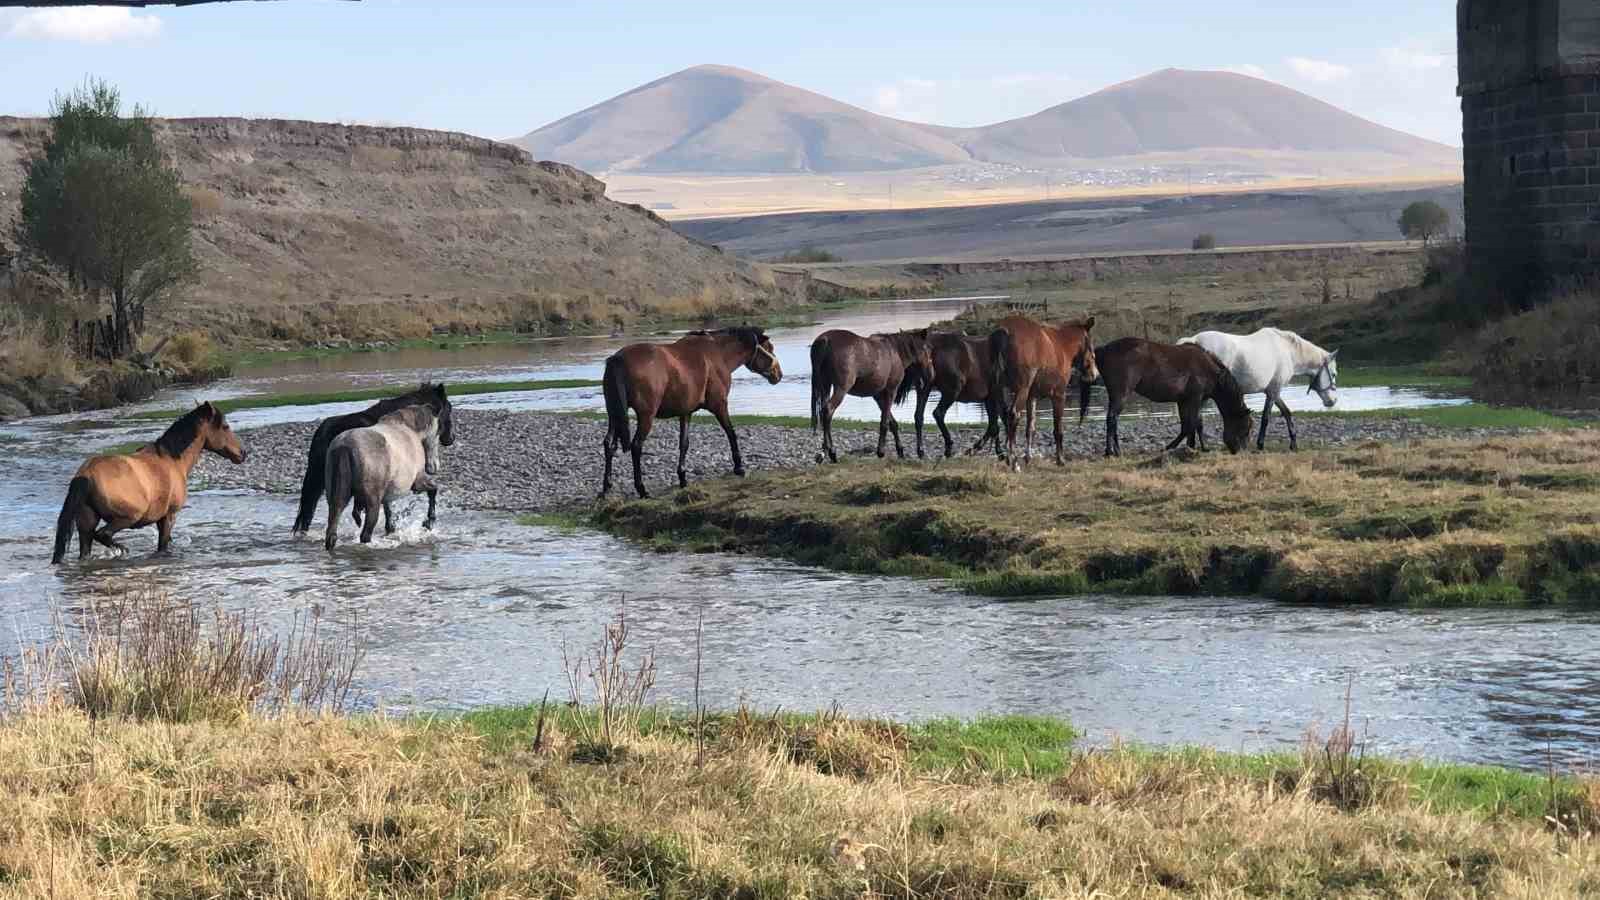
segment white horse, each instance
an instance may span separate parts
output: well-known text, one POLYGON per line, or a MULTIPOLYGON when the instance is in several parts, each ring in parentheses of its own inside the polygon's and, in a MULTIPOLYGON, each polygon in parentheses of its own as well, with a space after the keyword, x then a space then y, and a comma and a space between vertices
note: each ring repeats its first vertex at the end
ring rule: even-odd
POLYGON ((328 518, 324 547, 331 552, 336 546, 338 521, 347 503, 354 501, 353 518, 362 528, 360 542, 370 543, 380 509, 384 512, 387 535, 395 532, 390 501, 406 492, 428 494, 429 506, 424 528, 433 528, 438 487, 432 476, 439 472, 439 422, 431 408, 422 405, 401 408, 381 418, 375 425, 352 429, 339 435, 330 443, 326 457, 328 518))
POLYGON ((1312 378, 1308 391, 1318 393, 1326 409, 1337 403, 1337 350, 1326 351, 1291 331, 1268 327, 1247 335, 1237 335, 1216 331, 1204 331, 1178 342, 1198 344, 1218 358, 1229 369, 1245 393, 1264 392, 1266 396, 1257 442, 1258 450, 1264 449, 1270 411, 1275 403, 1281 412, 1288 430, 1291 450, 1297 450, 1297 440, 1291 412, 1280 396, 1283 387, 1296 376, 1310 374, 1312 378))

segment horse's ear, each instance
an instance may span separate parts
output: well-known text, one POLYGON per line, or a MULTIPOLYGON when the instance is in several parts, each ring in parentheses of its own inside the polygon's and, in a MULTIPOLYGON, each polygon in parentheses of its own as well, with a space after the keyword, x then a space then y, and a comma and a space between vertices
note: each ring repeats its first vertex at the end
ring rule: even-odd
POLYGON ((1329 353, 1329 359, 1331 360, 1337 357, 1339 350, 1335 349, 1329 353))
POLYGON ((1087 331, 1092 329, 1096 321, 1094 316, 1090 316, 1084 321, 1083 328, 1087 331))

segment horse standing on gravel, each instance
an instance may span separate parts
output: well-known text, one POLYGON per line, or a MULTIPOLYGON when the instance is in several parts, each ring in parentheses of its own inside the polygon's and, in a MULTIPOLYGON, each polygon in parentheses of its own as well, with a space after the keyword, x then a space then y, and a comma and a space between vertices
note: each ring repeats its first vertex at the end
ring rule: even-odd
POLYGON ((1264 450, 1271 408, 1276 404, 1285 420, 1292 451, 1298 449, 1292 413, 1281 397, 1282 388, 1296 376, 1309 374, 1313 376, 1307 392, 1319 394, 1325 408, 1332 408, 1337 402, 1337 350, 1326 351, 1291 331, 1268 327, 1246 336, 1216 331, 1204 331, 1178 342, 1197 344, 1216 356, 1230 371, 1245 393, 1262 392, 1266 395, 1257 443, 1257 450, 1264 450))
POLYGON ((351 429, 335 437, 328 447, 326 464, 328 515, 324 548, 331 553, 336 547, 338 521, 346 505, 354 502, 353 519, 361 528, 360 543, 370 543, 380 507, 385 515, 386 535, 395 533, 391 504, 393 498, 406 493, 427 493, 429 506, 424 528, 431 529, 435 522, 437 486, 432 477, 439 472, 440 421, 427 405, 411 405, 390 413, 371 426, 351 429))
POLYGON ((113 538, 119 530, 158 525, 157 553, 169 552, 176 516, 187 500, 187 478, 204 450, 212 452, 241 465, 248 455, 220 409, 207 401, 178 419, 160 437, 131 454, 95 456, 82 464, 71 480, 57 523, 52 564, 62 562, 76 525, 81 560, 89 558, 94 541, 123 554, 127 548, 113 538))
POLYGON ((1068 388, 1075 373, 1091 382, 1099 378, 1090 332, 1095 322, 1093 316, 1081 322, 1042 324, 1020 314, 1000 319, 989 337, 991 360, 991 395, 1000 399, 1006 426, 1006 457, 1018 471, 1031 457, 1035 413, 1033 403, 1035 396, 1048 396, 1052 402, 1054 417, 1055 461, 1059 465, 1064 463, 1062 422, 1068 388), (1024 434, 1025 449, 1021 460, 1015 453, 1017 419, 1026 414, 1024 434))
POLYGON ((823 431, 823 450, 832 462, 837 462, 831 427, 834 414, 846 395, 874 398, 880 411, 877 457, 884 458, 887 435, 892 431, 898 456, 906 457, 891 407, 903 400, 915 388, 932 380, 932 370, 927 329, 861 336, 847 330, 826 331, 811 344, 810 353, 812 367, 811 422, 813 434, 820 419, 823 431))
MULTIPOLYGON (((1165 448, 1170 451, 1186 440, 1190 448, 1206 449, 1201 410, 1205 400, 1213 400, 1224 419, 1224 445, 1235 454, 1248 442, 1251 414, 1239 385, 1223 362, 1196 344, 1167 344, 1127 336, 1095 350, 1101 380, 1108 394, 1105 456, 1120 456, 1119 419, 1128 395, 1135 392, 1155 402, 1175 402, 1178 406, 1182 430, 1165 448)), ((1092 380, 1086 379, 1080 381, 1080 423, 1086 416, 1092 380)))
POLYGON ((932 378, 921 382, 917 387, 915 422, 918 458, 924 458, 923 429, 927 401, 932 390, 937 389, 941 397, 932 414, 943 438, 946 459, 954 455, 954 442, 945 420, 948 410, 956 403, 982 403, 986 409, 987 425, 984 435, 965 453, 974 454, 992 439, 997 456, 1003 453, 999 436, 1000 400, 990 390, 991 354, 989 340, 956 333, 934 333, 929 338, 932 378))
POLYGON ((430 408, 439 423, 439 444, 445 448, 453 444, 452 410, 444 385, 424 382, 416 390, 400 396, 384 399, 363 411, 327 418, 320 422, 312 438, 293 533, 300 534, 308 531, 312 524, 317 504, 325 495, 325 466, 329 445, 339 435, 351 429, 374 426, 385 416, 407 407, 421 405, 430 408))
POLYGON ((678 417, 680 421, 679 450, 677 471, 680 489, 687 486, 686 464, 690 418, 695 411, 706 409, 715 417, 729 439, 734 474, 742 477, 745 473, 736 435, 727 410, 733 371, 742 365, 776 385, 782 379, 782 371, 771 342, 761 328, 738 327, 691 332, 672 344, 639 343, 626 346, 607 359, 602 383, 607 409, 607 425, 603 448, 605 462, 601 497, 610 492, 613 455, 620 446, 631 449, 635 489, 641 499, 649 496, 642 478, 642 447, 657 417, 678 417), (637 417, 637 429, 630 436, 628 418, 630 407, 637 417))

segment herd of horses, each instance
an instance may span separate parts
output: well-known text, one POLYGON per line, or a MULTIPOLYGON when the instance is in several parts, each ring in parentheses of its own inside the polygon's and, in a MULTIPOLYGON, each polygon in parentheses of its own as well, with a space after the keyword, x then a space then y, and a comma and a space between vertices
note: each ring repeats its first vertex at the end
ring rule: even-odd
MULTIPOLYGON (((1201 409, 1212 401, 1223 418, 1223 443, 1231 453, 1245 447, 1253 425, 1246 394, 1266 394, 1256 447, 1263 450, 1271 408, 1277 405, 1285 421, 1292 449, 1298 448, 1292 414, 1280 394, 1294 376, 1311 375, 1310 389, 1330 408, 1337 400, 1337 351, 1326 351, 1289 331, 1267 327, 1247 336, 1209 330, 1171 344, 1127 336, 1095 348, 1091 336, 1095 319, 1048 324, 1015 314, 999 320, 986 337, 916 330, 864 336, 840 329, 822 333, 811 345, 811 428, 822 431, 821 457, 837 463, 832 417, 846 396, 872 397, 880 408, 877 456, 883 457, 891 434, 899 457, 906 456, 892 408, 916 391, 916 453, 922 458, 924 413, 932 391, 941 395, 933 414, 949 458, 956 450, 945 416, 956 402, 983 405, 988 426, 968 455, 992 441, 997 456, 1018 470, 1031 459, 1036 406, 1047 398, 1053 410, 1055 462, 1063 463, 1063 422, 1071 386, 1078 385, 1080 423, 1086 415, 1091 385, 1103 384, 1107 394, 1105 454, 1120 455, 1118 420, 1131 393, 1179 407, 1180 432, 1169 445, 1207 449, 1201 409), (1024 437, 1020 458, 1016 446, 1019 423, 1024 437)), ((387 534, 396 530, 390 502, 408 492, 428 495, 427 528, 435 523, 440 448, 453 444, 452 412, 445 385, 423 383, 417 390, 320 423, 312 437, 293 532, 308 532, 320 500, 329 507, 324 544, 330 553, 337 545, 337 524, 348 506, 366 544, 383 512, 387 534)), ((607 415, 601 497, 611 489, 613 457, 620 448, 630 452, 636 493, 648 497, 642 474, 642 447, 658 418, 679 419, 678 482, 686 487, 690 418, 701 409, 712 413, 728 438, 735 475, 746 474, 728 403, 734 372, 742 366, 776 385, 784 376, 771 340, 760 327, 736 327, 688 333, 675 342, 630 344, 606 359, 602 383, 607 415)), ((203 452, 212 452, 240 465, 247 453, 219 408, 207 402, 184 414, 156 440, 131 454, 97 456, 84 463, 71 479, 57 524, 52 562, 62 562, 75 530, 82 560, 95 542, 125 553, 115 534, 126 529, 158 525, 158 552, 168 552, 175 518, 187 499, 187 477, 203 452)))

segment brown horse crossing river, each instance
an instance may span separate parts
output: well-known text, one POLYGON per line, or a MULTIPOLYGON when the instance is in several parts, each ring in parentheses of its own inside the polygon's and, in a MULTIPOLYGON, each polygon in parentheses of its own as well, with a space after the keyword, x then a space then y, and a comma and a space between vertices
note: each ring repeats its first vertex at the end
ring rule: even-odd
POLYGON ((131 454, 95 456, 84 463, 71 480, 57 523, 52 563, 61 563, 76 525, 81 560, 89 557, 94 541, 122 553, 127 549, 113 538, 119 530, 158 525, 158 552, 168 552, 176 516, 187 500, 187 479, 203 451, 211 451, 237 464, 245 462, 246 452, 220 410, 208 401, 178 419, 158 439, 131 454))

